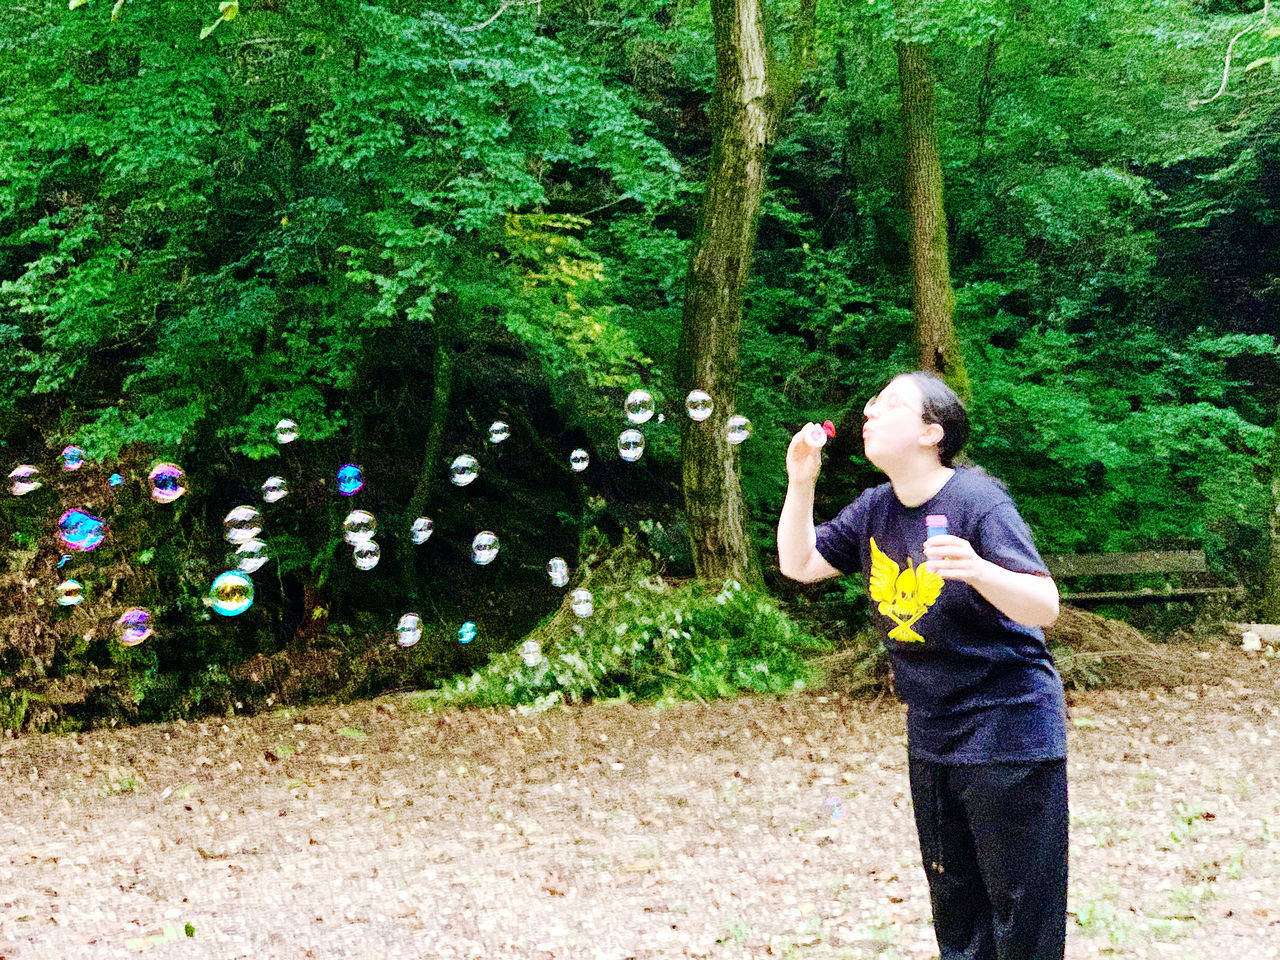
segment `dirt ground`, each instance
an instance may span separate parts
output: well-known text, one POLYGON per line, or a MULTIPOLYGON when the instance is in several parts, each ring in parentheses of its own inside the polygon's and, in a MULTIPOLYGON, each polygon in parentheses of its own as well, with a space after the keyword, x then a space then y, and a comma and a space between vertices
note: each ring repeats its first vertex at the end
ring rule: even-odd
MULTIPOLYGON (((754 699, 671 706, 601 704, 536 713, 415 710, 412 695, 256 717, 0 740, 0 959, 96 958, 454 958, 936 958, 907 788, 903 707, 886 698, 870 703, 812 691, 786 700, 754 699)), ((1070 758, 1072 829, 1069 958, 1280 958, 1280 664, 1223 644, 1202 648, 1221 670, 1214 683, 1171 689, 1073 695, 1070 758)))

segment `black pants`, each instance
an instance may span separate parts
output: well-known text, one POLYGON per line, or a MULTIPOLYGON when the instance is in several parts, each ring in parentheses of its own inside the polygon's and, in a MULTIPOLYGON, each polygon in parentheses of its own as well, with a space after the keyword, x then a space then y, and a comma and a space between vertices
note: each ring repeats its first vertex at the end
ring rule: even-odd
POLYGON ((944 765, 911 758, 909 776, 923 863, 928 881, 941 960, 1064 960, 1067 894, 1068 820, 1066 760, 972 765, 944 765))

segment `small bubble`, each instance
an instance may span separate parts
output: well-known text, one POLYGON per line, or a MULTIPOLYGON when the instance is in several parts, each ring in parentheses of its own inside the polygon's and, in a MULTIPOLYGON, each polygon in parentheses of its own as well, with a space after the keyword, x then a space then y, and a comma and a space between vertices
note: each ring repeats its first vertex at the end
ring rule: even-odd
POLYGON ((376 520, 372 514, 363 510, 353 510, 343 521, 344 538, 347 543, 352 544, 370 540, 375 536, 377 527, 376 520))
POLYGON ((148 476, 151 492, 151 497, 155 502, 165 504, 172 503, 178 499, 186 492, 184 471, 176 465, 171 463, 161 463, 153 467, 148 476))
POLYGON ((68 563, 71 559, 71 555, 65 554, 61 556, 57 566, 60 569, 68 563))
POLYGON ((262 484, 262 492, 263 500, 267 503, 275 503, 287 497, 289 492, 287 479, 277 476, 271 476, 262 484))
POLYGON ((357 542, 353 549, 353 557, 355 565, 360 571, 367 571, 372 569, 378 564, 380 557, 380 548, 376 541, 370 539, 357 542))
POLYGON ((431 536, 433 532, 433 521, 427 517, 418 517, 413 522, 411 526, 411 539, 414 544, 420 545, 426 542, 431 536))
POLYGON ((57 603, 62 606, 74 606, 80 604, 84 598, 82 583, 73 579, 68 579, 59 584, 57 588, 57 603))
POLYGON ((464 454, 457 457, 452 463, 450 469, 452 482, 458 486, 466 486, 475 480, 478 474, 479 464, 475 457, 464 454))
POLYGON ((587 469, 589 462, 589 455, 585 449, 580 448, 573 450, 570 455, 569 460, 571 467, 574 472, 581 472, 587 469))
POLYGON ((84 463, 86 455, 84 450, 78 446, 70 445, 65 448, 62 452, 63 465, 65 470, 70 471, 78 470, 84 463))
POLYGON ((702 422, 709 418, 713 411, 713 400, 709 394, 696 388, 690 392, 686 399, 686 409, 690 418, 696 422, 702 422))
POLYGON ((245 612, 251 607, 254 599, 254 588, 252 580, 244 573, 239 571, 228 571, 221 574, 214 580, 210 590, 210 596, 214 611, 224 616, 235 616, 245 612))
POLYGON ((338 492, 344 496, 352 496, 364 489, 364 479, 362 470, 359 466, 352 464, 344 464, 337 472, 336 478, 338 492))
POLYGON ((520 655, 525 664, 530 667, 535 666, 542 659, 540 647, 537 641, 531 640, 525 640, 520 647, 520 655))
POLYGON ((153 619, 150 611, 143 608, 133 608, 124 612, 115 623, 115 634, 117 641, 124 646, 134 646, 141 643, 155 634, 152 625, 153 619))
POLYGON ((81 551, 92 551, 104 541, 107 529, 104 521, 91 515, 81 509, 72 509, 65 512, 58 522, 58 535, 62 543, 70 549, 81 551))
POLYGON ((293 420, 285 418, 279 421, 275 428, 275 434, 277 442, 281 444, 287 444, 292 442, 298 438, 297 425, 293 420))
POLYGON ((581 618, 587 618, 592 616, 594 611, 593 598, 591 592, 583 588, 577 588, 571 595, 571 608, 575 615, 581 618))
POLYGON ((262 529, 260 513, 253 507, 248 505, 241 505, 230 511, 224 519, 225 536, 228 542, 239 545, 256 538, 262 529))
POLYGON ((37 468, 31 465, 20 465, 8 474, 11 484, 10 488, 13 495, 22 496, 42 487, 42 483, 39 479, 39 472, 37 468))
POLYGON ((125 481, 123 476, 118 473, 112 473, 108 479, 108 483, 110 487, 118 487, 123 485, 125 481))
POLYGON ((749 419, 741 415, 732 415, 727 422, 727 439, 730 444, 736 445, 741 443, 750 437, 752 426, 749 419))
POLYGON ((458 639, 460 644, 467 644, 473 641, 477 634, 477 628, 475 623, 469 621, 462 624, 458 633, 458 639))
POLYGON ((624 404, 624 408, 628 421, 637 425, 645 423, 653 417, 655 410, 654 400, 649 391, 641 389, 631 391, 624 404))
POLYGON ((410 612, 403 615, 399 620, 396 628, 397 642, 401 647, 409 647, 418 643, 421 638, 421 621, 418 614, 410 612))
POLYGON ((250 539, 239 546, 235 552, 234 559, 238 570, 247 574, 252 574, 266 564, 269 558, 267 544, 260 539, 250 539))
POLYGON ((644 436, 639 430, 629 429, 619 434, 618 447, 621 458, 628 462, 633 462, 639 459, 644 451, 644 436))
POLYGON ((499 444, 509 438, 510 434, 510 429, 507 423, 500 421, 495 421, 489 428, 489 439, 491 443, 499 444))
POLYGON ((479 565, 487 565, 495 559, 499 551, 499 544, 498 537, 492 531, 482 531, 475 536, 472 545, 472 557, 474 562, 479 565))
POLYGON ((547 570, 551 583, 557 588, 566 586, 569 580, 569 569, 565 559, 558 557, 554 557, 547 563, 547 570))

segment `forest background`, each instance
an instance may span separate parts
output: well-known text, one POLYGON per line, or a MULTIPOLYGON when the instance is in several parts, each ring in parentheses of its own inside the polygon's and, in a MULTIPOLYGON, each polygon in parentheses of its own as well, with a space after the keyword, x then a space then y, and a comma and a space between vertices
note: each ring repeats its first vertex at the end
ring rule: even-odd
MULTIPOLYGON (((1273 444, 1280 390, 1275 311, 1280 293, 1280 30, 1267 5, 1161 0, 1144 3, 765 3, 761 19, 778 72, 758 228, 742 309, 740 365, 716 399, 715 430, 734 412, 751 418, 751 438, 720 453, 740 472, 748 541, 762 574, 739 589, 697 583, 681 451, 695 425, 684 415, 686 292, 716 131, 714 2, 315 3, 70 0, 0 10, 0 460, 40 467, 42 488, 0 501, 0 727, 61 728, 434 685, 497 657, 486 695, 592 695, 678 680, 694 693, 785 688, 807 675, 797 656, 847 642, 866 616, 856 579, 800 589, 778 576, 772 548, 788 437, 807 420, 836 422, 817 499, 821 520, 879 479, 856 442, 864 402, 894 373, 917 366, 899 66, 904 43, 931 54, 955 334, 974 426, 969 455, 1008 484, 1045 554, 1203 548, 1214 570, 1250 588, 1236 618, 1260 616, 1274 537, 1273 444), (234 619, 210 614, 208 584, 228 563, 221 518, 242 502, 261 506, 272 560, 257 576, 254 607, 234 619), (109 541, 60 570, 55 518, 76 505, 110 520, 109 541), (642 385, 659 401, 638 462, 617 457, 624 397, 642 385), (376 514, 383 559, 372 572, 355 569, 340 525, 353 505, 376 514), (597 616, 577 623, 544 571, 557 555, 596 593, 597 616), (172 505, 151 502, 145 475, 158 460, 182 464, 191 491, 172 505), (113 620, 134 605, 153 611, 158 634, 137 648, 110 642, 113 620), (333 473, 346 461, 362 465, 368 487, 354 499, 336 494, 333 473), (481 459, 480 479, 465 488, 449 483, 449 463, 462 452, 481 459), (406 609, 423 615, 423 641, 400 648, 393 627, 406 609), (473 564, 470 538, 487 528, 502 538, 495 563, 473 564), (532 635, 548 655, 539 671, 519 667, 511 650, 532 635), (84 603, 60 608, 53 591, 66 575, 84 583, 84 603), (289 498, 263 506, 259 487, 270 474, 290 481, 289 498), (90 454, 81 471, 63 472, 58 451, 74 441, 90 454), (433 538, 414 546, 408 524, 419 514, 434 519, 433 538), (273 426, 286 416, 299 423, 300 440, 279 446, 273 426), (493 420, 511 425, 504 444, 487 441, 493 420), (592 460, 580 475, 567 460, 581 446, 592 460), (478 625, 475 643, 458 643, 464 620, 478 625), (836 621, 805 615, 836 606, 836 621)), ((1176 606, 1136 614, 1161 630, 1193 611, 1176 606)))

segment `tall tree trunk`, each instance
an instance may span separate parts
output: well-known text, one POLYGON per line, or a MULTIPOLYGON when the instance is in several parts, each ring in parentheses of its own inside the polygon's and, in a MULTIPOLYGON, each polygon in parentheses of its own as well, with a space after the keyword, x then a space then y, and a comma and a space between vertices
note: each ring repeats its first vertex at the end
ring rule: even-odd
POLYGON ((1280 408, 1278 408, 1272 431, 1270 505, 1268 516, 1268 526, 1270 550, 1267 567, 1262 609, 1260 613, 1261 622, 1280 623, 1280 408))
POLYGON ((716 76, 712 108, 713 142, 707 184, 689 270, 683 310, 679 366, 682 389, 703 389, 714 398, 714 414, 702 423, 686 421, 682 437, 683 488, 696 576, 713 581, 732 579, 751 584, 760 583, 759 565, 750 544, 737 448, 728 443, 726 425, 735 408, 739 371, 739 348, 743 293, 754 249, 765 176, 766 147, 772 131, 767 72, 768 55, 759 0, 712 0, 711 8, 716 52, 716 76))
POLYGON ((904 194, 910 222, 909 249, 913 315, 920 367, 942 376, 963 397, 968 395, 968 380, 954 327, 955 300, 949 274, 947 236, 936 114, 935 83, 929 50, 923 43, 897 42, 904 146, 904 194))

